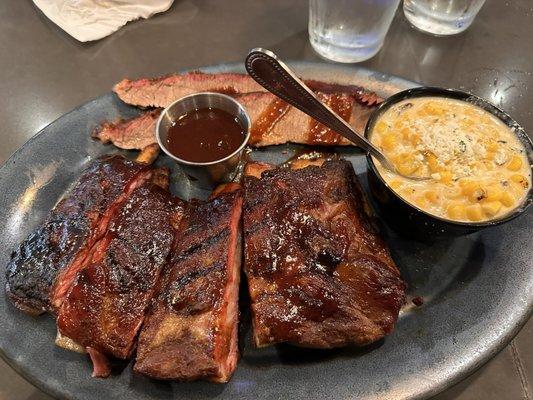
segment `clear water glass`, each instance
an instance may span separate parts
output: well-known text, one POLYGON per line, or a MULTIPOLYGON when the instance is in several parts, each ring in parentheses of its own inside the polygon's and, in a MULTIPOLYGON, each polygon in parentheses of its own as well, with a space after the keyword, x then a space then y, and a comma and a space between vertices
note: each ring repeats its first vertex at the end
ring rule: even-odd
POLYGON ((364 61, 374 56, 380 50, 394 16, 400 0, 310 0, 309 29, 310 43, 319 55, 331 60, 348 63, 364 61))
POLYGON ((404 0, 403 7, 404 13, 409 22, 419 29, 437 35, 451 35, 459 33, 465 30, 471 25, 477 14, 486 0, 404 0))

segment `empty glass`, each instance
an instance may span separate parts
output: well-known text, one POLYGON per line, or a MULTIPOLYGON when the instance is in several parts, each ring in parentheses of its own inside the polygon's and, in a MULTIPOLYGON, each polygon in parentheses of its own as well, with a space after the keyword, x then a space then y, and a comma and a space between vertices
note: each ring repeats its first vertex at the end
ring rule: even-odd
POLYGON ((310 0, 309 33, 311 45, 322 57, 341 62, 357 62, 366 60, 372 57, 380 50, 400 0, 310 0))
POLYGON ((417 29, 437 35, 450 35, 460 33, 468 28, 483 5, 486 0, 404 0, 403 8, 406 17, 417 29))

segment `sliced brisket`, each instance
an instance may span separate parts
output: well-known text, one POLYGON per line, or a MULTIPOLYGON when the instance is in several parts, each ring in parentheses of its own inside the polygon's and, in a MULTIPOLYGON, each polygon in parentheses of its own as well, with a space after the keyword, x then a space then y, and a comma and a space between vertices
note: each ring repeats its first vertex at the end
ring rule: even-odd
POLYGON ((149 79, 144 78, 135 80, 124 79, 114 86, 113 90, 123 102, 133 105, 143 107, 158 107, 165 108, 174 101, 182 97, 199 92, 216 92, 231 95, 264 91, 266 90, 247 75, 231 73, 208 74, 199 72, 171 75, 164 77, 149 79))
MULTIPOLYGON (((250 145, 258 147, 287 143, 296 143, 312 145, 351 145, 351 142, 332 131, 297 109, 276 98, 273 94, 259 92, 233 96, 246 108, 252 122, 250 145)), ((101 140, 106 143, 110 142, 119 148, 128 149, 141 149, 150 144, 156 143, 155 132, 156 123, 161 111, 157 109, 144 112, 138 116, 128 120, 119 121, 115 123, 106 122, 93 132, 93 137, 101 140)), ((350 94, 330 94, 319 92, 318 94, 322 101, 333 107, 335 111, 351 124, 357 131, 362 132, 374 107, 361 104, 350 94)))
MULTIPOLYGON (((251 134, 249 144, 258 147, 288 143, 288 142, 301 144, 330 146, 335 145, 351 145, 351 142, 318 122, 301 111, 289 105, 270 93, 250 93, 236 98, 247 110, 252 122, 251 134)), ((374 107, 359 103, 356 97, 349 93, 341 93, 317 92, 318 97, 358 131, 363 132, 368 118, 374 107)))
POLYGON ((156 142, 155 136, 156 122, 159 117, 161 110, 157 109, 141 113, 139 116, 124 120, 120 120, 116 122, 106 122, 99 126, 92 134, 93 138, 99 139, 104 143, 112 142, 117 147, 124 149, 142 149, 156 142))
POLYGON ((56 205, 42 225, 29 235, 13 253, 6 272, 6 290, 15 305, 22 310, 34 314, 56 309, 71 285, 77 271, 81 267, 91 248, 105 233, 110 219, 120 208, 132 191, 150 178, 152 171, 149 166, 128 160, 121 156, 106 156, 93 161, 87 168, 67 195, 56 205))
POLYGON ((85 268, 79 272, 71 289, 63 302, 59 312, 57 322, 60 333, 87 348, 92 348, 103 354, 125 359, 130 357, 138 331, 144 318, 147 307, 152 298, 161 269, 166 262, 174 237, 173 225, 178 223, 183 210, 183 203, 178 200, 171 200, 169 192, 149 182, 134 191, 120 211, 111 221, 107 233, 95 246, 85 268))
POLYGON ((238 295, 241 253, 240 234, 241 190, 230 185, 213 199, 205 202, 192 201, 187 207, 176 236, 176 244, 170 263, 164 270, 159 295, 146 319, 140 334, 134 371, 154 378, 187 380, 202 379, 225 383, 234 371, 238 356, 237 335, 238 313, 238 295))
POLYGON ((247 164, 244 181, 245 195, 243 210, 243 223, 245 246, 245 271, 247 275, 252 306, 254 339, 258 347, 286 341, 304 347, 329 348, 351 344, 364 345, 380 339, 392 331, 404 298, 405 286, 384 242, 373 229, 366 211, 363 196, 351 164, 343 160, 325 161, 321 166, 297 164, 300 169, 278 168, 263 164, 247 164))
MULTIPOLYGON (((231 95, 243 105, 249 114, 252 121, 250 144, 257 147, 286 143, 290 142, 313 145, 350 145, 350 142, 317 122, 302 112, 287 104, 255 83, 250 76, 238 74, 216 74, 191 73, 183 75, 177 75, 156 79, 125 80, 116 85, 114 90, 122 100, 130 104, 145 107, 166 107, 175 100, 185 95, 204 91, 221 92, 231 95)), ((357 86, 334 84, 315 81, 306 81, 310 88, 314 90, 321 99, 359 131, 363 131, 370 114, 381 100, 376 94, 357 86)), ((148 144, 155 143, 155 126, 160 110, 150 110, 132 119, 115 123, 105 123, 93 133, 93 136, 105 142, 111 142, 118 147, 128 149, 141 149, 148 144)))

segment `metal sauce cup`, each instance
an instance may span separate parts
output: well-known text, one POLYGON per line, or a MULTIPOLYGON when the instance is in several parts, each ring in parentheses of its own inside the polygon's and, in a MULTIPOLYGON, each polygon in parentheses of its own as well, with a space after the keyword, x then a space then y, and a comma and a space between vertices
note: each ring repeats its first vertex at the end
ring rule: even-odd
POLYGON ((220 93, 205 92, 186 96, 175 101, 163 110, 157 122, 156 129, 156 137, 159 145, 164 152, 179 164, 182 169, 192 180, 194 184, 202 188, 211 189, 219 183, 231 181, 236 173, 236 168, 241 160, 244 148, 248 142, 250 135, 251 121, 243 106, 231 97, 220 93), (175 156, 166 148, 168 129, 180 117, 192 111, 203 108, 211 108, 223 110, 236 117, 242 127, 245 134, 242 144, 235 151, 224 158, 208 162, 191 162, 175 156))

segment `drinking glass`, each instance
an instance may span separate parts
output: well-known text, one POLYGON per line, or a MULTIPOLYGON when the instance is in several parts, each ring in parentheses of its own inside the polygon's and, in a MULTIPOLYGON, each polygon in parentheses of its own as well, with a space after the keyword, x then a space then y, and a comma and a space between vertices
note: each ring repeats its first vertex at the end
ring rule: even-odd
POLYGON ((372 57, 380 50, 397 8, 400 0, 310 0, 309 29, 310 42, 319 55, 332 60, 342 62, 358 62, 366 60, 372 57))
POLYGON ((419 29, 437 35, 451 35, 459 33, 467 29, 472 23, 475 17, 483 5, 486 0, 404 0, 403 7, 404 13, 409 22, 419 29))

